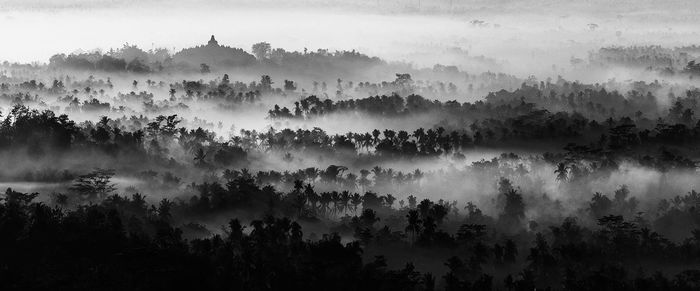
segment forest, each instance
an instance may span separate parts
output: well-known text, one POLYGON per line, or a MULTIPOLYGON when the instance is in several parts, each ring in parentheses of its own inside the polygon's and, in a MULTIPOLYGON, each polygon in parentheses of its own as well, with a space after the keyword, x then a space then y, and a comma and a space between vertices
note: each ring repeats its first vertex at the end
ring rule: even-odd
POLYGON ((23 22, 21 38, 12 30, 5 38, 19 40, 0 47, 0 290, 696 290, 700 288, 700 114, 700 51, 694 31, 697 16, 681 8, 683 0, 673 0, 666 8, 652 1, 621 1, 604 10, 600 1, 552 4, 547 1, 381 1, 310 0, 295 4, 272 1, 199 4, 178 0, 169 8, 161 1, 34 1, 0 3, 0 28, 23 22), (42 21, 35 27, 27 23, 44 17, 56 20, 56 37, 42 21), (64 26, 67 20, 99 26, 82 31, 64 26), (101 19, 117 15, 123 24, 101 19))

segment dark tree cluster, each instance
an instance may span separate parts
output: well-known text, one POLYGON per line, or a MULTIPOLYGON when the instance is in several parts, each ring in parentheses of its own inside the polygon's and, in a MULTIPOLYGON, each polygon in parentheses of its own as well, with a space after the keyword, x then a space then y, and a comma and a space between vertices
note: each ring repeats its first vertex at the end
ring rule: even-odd
MULTIPOLYGON (((525 206, 520 191, 505 179, 500 185, 503 204, 497 219, 487 216, 470 203, 465 216, 455 216, 449 203, 409 198, 408 204, 394 209, 392 195, 382 196, 369 192, 359 198, 325 197, 299 182, 292 192, 281 194, 270 187, 258 188, 249 177, 237 177, 223 190, 214 185, 201 185, 199 198, 186 202, 174 202, 164 199, 156 205, 149 205, 142 195, 104 197, 98 204, 82 205, 74 209, 55 208, 33 201, 38 195, 7 190, 0 204, 0 273, 3 287, 11 289, 61 288, 71 289, 117 288, 136 289, 190 288, 264 290, 277 290, 286 288, 358 290, 461 290, 465 288, 477 290, 530 290, 534 289, 571 290, 695 290, 700 284, 700 273, 694 268, 700 261, 700 230, 680 243, 672 242, 649 228, 649 222, 606 213, 618 211, 602 202, 597 193, 589 209, 597 227, 587 228, 571 217, 536 232, 527 232, 523 223, 525 206), (194 211, 205 215, 222 208, 238 207, 266 215, 247 224, 232 218, 221 234, 212 234, 203 226, 190 222, 194 211), (388 260, 398 249, 425 252, 444 263, 447 272, 440 276, 418 270, 410 263, 401 268, 388 268, 388 260), (303 233, 301 224, 316 224, 311 218, 348 210, 354 215, 340 220, 333 233, 311 239, 303 233), (345 244, 340 236, 346 232, 356 240, 345 244), (386 252, 388 256, 366 257, 368 252, 386 252), (665 269, 676 269, 670 275, 665 269)), ((695 213, 694 209, 683 208, 699 196, 694 192, 676 201, 659 220, 667 223, 680 213, 695 213)), ((622 189, 608 205, 615 205, 626 195, 622 189)))

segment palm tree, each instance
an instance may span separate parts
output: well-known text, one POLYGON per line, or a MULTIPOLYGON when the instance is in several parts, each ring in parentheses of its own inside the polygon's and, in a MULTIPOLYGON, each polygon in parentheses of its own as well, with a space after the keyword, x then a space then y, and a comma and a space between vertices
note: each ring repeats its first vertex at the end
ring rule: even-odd
POLYGON ((332 193, 331 191, 331 199, 334 205, 333 206, 332 210, 333 214, 338 214, 336 213, 340 212, 342 206, 341 203, 342 203, 341 200, 340 195, 337 191, 333 191, 332 193))
POLYGON ((343 213, 344 213, 348 210, 351 197, 351 194, 349 193, 350 192, 346 190, 341 193, 340 198, 342 209, 343 213))
POLYGON ((371 184, 371 181, 367 178, 370 172, 368 170, 364 169, 360 170, 360 176, 359 181, 358 183, 361 188, 360 190, 364 192, 367 191, 367 187, 371 184))
POLYGON ((422 220, 421 222, 420 216, 417 210, 413 209, 414 210, 409 210, 409 211, 406 217, 407 219, 408 225, 405 230, 406 232, 410 232, 412 235, 412 239, 411 237, 412 242, 415 242, 415 239, 421 231, 421 226, 422 220))
POLYGON ((311 207, 311 211, 316 214, 317 208, 316 203, 320 201, 320 196, 313 190, 313 186, 310 185, 312 184, 307 184, 304 188, 303 196, 304 195, 307 199, 305 200, 309 202, 311 207))
POLYGON ((322 192, 320 196, 320 203, 321 209, 323 213, 326 217, 328 217, 329 207, 329 205, 332 200, 331 194, 328 192, 322 192))
POLYGON ((377 144, 379 141, 379 136, 381 132, 379 130, 375 129, 372 132, 373 140, 374 144, 377 144))
POLYGON ((355 214, 357 214, 358 207, 361 203, 362 205, 362 197, 360 194, 356 193, 354 193, 351 198, 350 201, 353 205, 353 209, 355 214))
POLYGON ((568 168, 564 163, 560 163, 557 165, 557 169, 553 172, 556 174, 557 174, 556 180, 559 181, 565 181, 567 180, 568 168))
POLYGON ((202 148, 200 147, 196 152, 194 156, 195 165, 199 167, 201 167, 205 165, 206 163, 205 159, 207 155, 206 154, 202 148))
POLYGON ((320 170, 314 167, 311 167, 304 170, 304 174, 305 174, 308 180, 308 183, 312 183, 315 182, 316 178, 319 176, 320 170))

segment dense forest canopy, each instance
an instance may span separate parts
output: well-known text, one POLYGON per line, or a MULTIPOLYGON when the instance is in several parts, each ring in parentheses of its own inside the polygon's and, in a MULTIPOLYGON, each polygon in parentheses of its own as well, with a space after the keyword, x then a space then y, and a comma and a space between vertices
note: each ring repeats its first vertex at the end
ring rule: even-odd
POLYGON ((0 101, 0 290, 160 290, 164 289, 255 290, 700 290, 700 178, 700 49, 695 39, 694 3, 677 0, 661 4, 650 1, 397 1, 208 1, 70 1, 34 0, 0 2, 0 27, 14 27, 18 19, 39 24, 9 30, 6 39, 24 39, 0 47, 0 101), (91 26, 80 32, 65 25, 91 26), (115 14, 121 23, 103 20, 115 14))

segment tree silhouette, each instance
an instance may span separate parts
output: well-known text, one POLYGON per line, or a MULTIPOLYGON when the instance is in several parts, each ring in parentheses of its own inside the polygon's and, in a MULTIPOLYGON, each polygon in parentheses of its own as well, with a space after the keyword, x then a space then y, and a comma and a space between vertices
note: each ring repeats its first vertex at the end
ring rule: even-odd
POLYGON ((114 170, 104 169, 96 169, 87 174, 78 176, 74 182, 70 189, 88 200, 103 199, 116 190, 116 184, 111 183, 111 179, 114 175, 114 170))

